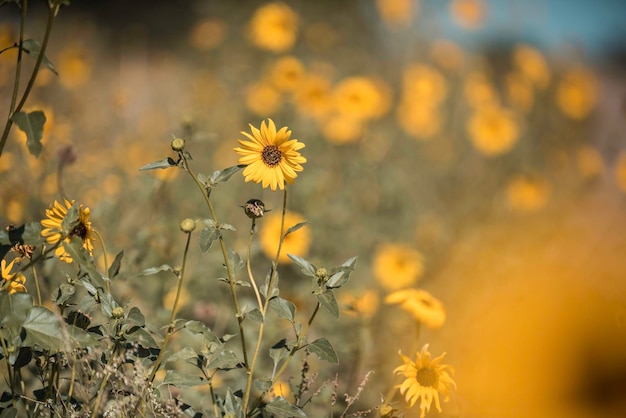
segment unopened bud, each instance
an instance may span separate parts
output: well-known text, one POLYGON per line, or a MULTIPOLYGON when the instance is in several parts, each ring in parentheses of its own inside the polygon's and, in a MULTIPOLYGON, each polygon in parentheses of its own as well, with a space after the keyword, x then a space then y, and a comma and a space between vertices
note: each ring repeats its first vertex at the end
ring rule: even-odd
POLYGON ((177 152, 183 151, 185 147, 185 140, 181 138, 176 138, 171 141, 171 149, 177 152))
POLYGON ((118 306, 112 310, 112 317, 115 319, 120 319, 124 317, 124 308, 118 306))
POLYGON ((187 233, 191 233, 195 228, 196 224, 194 220, 190 218, 185 218, 187 219, 182 220, 180 224, 180 228, 183 232, 187 233))

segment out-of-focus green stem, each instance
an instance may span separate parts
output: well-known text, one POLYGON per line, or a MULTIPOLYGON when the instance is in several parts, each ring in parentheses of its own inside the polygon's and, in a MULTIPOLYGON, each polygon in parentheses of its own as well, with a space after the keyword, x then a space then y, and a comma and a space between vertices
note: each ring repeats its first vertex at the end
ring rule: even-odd
POLYGON ((42 302, 40 289, 37 271, 34 265, 31 266, 31 271, 32 271, 35 283, 36 291, 37 295, 38 305, 42 306, 42 302))
MULTIPOLYGON (((104 271, 107 276, 108 276, 108 263, 106 246, 104 241, 100 233, 96 232, 98 231, 94 229, 92 230, 98 239, 102 248, 104 260, 104 271)), ((110 286, 109 281, 111 280, 106 280, 105 283, 106 289, 110 294, 110 286)))
POLYGON ((18 58, 16 68, 16 74, 13 93, 6 124, 0 140, 0 157, 4 148, 13 123, 13 116, 17 113, 21 111, 34 85, 37 75, 45 54, 55 18, 60 8, 60 0, 55 0, 49 3, 49 13, 46 27, 40 50, 32 73, 25 89, 19 102, 15 105, 17 98, 19 87, 24 36, 25 20, 28 0, 23 0, 22 7, 18 58))

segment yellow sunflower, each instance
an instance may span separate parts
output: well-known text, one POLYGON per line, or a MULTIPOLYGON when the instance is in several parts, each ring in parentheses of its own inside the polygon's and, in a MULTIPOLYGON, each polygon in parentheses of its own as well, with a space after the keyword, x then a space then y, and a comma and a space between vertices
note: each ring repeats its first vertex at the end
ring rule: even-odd
POLYGON ((252 43, 260 48, 274 52, 281 52, 291 49, 296 42, 299 23, 299 17, 297 13, 285 3, 279 2, 272 2, 263 5, 256 10, 249 24, 249 37, 252 43))
POLYGON ((424 290, 410 288, 393 292, 386 296, 384 301, 388 304, 399 304, 401 308, 412 315, 415 319, 429 328, 433 329, 437 329, 444 325, 446 317, 446 312, 442 303, 428 292, 424 290))
POLYGON ((373 263, 373 274, 380 284, 387 290, 392 291, 408 287, 412 285, 422 276, 424 268, 422 254, 408 245, 404 244, 384 244, 376 252, 373 263))
POLYGON ((448 365, 440 364, 446 353, 431 360, 431 354, 428 350, 428 344, 425 344, 421 351, 417 353, 415 362, 400 353, 400 356, 404 364, 395 369, 394 373, 404 376, 407 379, 399 386, 401 391, 410 407, 414 406, 419 399, 420 403, 420 418, 424 418, 426 413, 430 410, 433 400, 435 401, 435 406, 438 412, 442 412, 439 398, 439 394, 445 395, 444 402, 448 402, 451 387, 456 388, 456 384, 450 375, 454 375, 454 368, 448 365))
POLYGON ((305 144, 295 139, 290 139, 291 131, 286 127, 282 127, 278 132, 273 121, 269 118, 267 123, 261 122, 260 130, 250 125, 252 135, 245 132, 240 132, 250 140, 238 140, 241 146, 233 149, 241 156, 238 163, 247 165, 243 172, 246 182, 251 181, 262 184, 263 188, 270 186, 274 192, 277 187, 283 190, 285 181, 291 184, 297 176, 297 172, 303 171, 302 164, 308 161, 297 151, 305 147, 305 144))
MULTIPOLYGON (((263 217, 263 223, 260 232, 260 239, 261 249, 268 258, 274 259, 279 245, 282 213, 278 212, 273 212, 263 217)), ((303 257, 308 253, 311 237, 309 228, 304 227, 293 232, 286 236, 282 247, 280 256, 278 262, 282 263, 290 261, 287 254, 291 254, 303 257)), ((285 212, 285 231, 289 228, 297 224, 305 221, 301 214, 289 211, 285 212)))
POLYGON ((359 317, 367 320, 372 318, 377 311, 379 306, 379 297, 377 292, 373 290, 368 290, 359 295, 351 293, 343 295, 340 299, 341 303, 345 308, 345 312, 349 315, 359 317))
POLYGON ((12 260, 7 266, 6 261, 4 259, 0 262, 1 272, 1 276, 2 280, 0 283, 0 291, 7 291, 10 295, 19 292, 26 292, 25 283, 26 280, 24 275, 21 273, 10 273, 16 260, 12 260))
MULTIPOLYGON (((42 220, 41 223, 44 228, 41 233, 49 244, 54 245, 63 240, 69 243, 71 236, 79 236, 83 242, 83 246, 91 255, 93 252, 93 243, 92 245, 94 231, 89 220, 90 212, 90 208, 84 208, 81 204, 78 209, 78 219, 74 225, 70 225, 71 230, 65 230, 68 226, 63 225, 65 217, 74 204, 75 200, 69 201, 65 198, 62 203, 55 201, 46 212, 47 219, 42 220)), ((71 256, 67 253, 62 245, 59 245, 55 252, 56 256, 68 263, 72 262, 71 256)))
POLYGON ((493 156, 503 154, 512 149, 518 141, 520 134, 520 128, 516 120, 514 113, 504 108, 495 106, 478 109, 469 119, 467 125, 467 129, 474 147, 482 154, 488 156, 493 156))

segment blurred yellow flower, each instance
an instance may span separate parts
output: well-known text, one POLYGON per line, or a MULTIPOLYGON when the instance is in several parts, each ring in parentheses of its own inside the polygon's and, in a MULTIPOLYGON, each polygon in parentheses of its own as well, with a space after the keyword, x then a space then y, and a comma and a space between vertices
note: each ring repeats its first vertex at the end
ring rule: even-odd
POLYGON ((283 101, 281 94, 274 86, 266 82, 261 81, 248 86, 245 92, 246 95, 245 100, 246 106, 249 110, 258 115, 265 115, 277 112, 283 101))
POLYGON ((556 94, 556 101, 561 111, 567 116, 573 119, 580 120, 588 116, 595 106, 597 101, 597 82, 592 72, 583 68, 575 68, 565 73, 558 84, 556 94))
POLYGON ((336 110, 341 114, 355 118, 364 120, 377 118, 382 116, 388 112, 390 104, 390 99, 387 86, 383 84, 367 77, 355 76, 346 78, 341 81, 336 85, 333 93, 335 102, 336 110))
POLYGON ((249 140, 238 140, 241 146, 233 149, 241 156, 238 162, 247 166, 243 172, 246 182, 251 181, 262 184, 263 188, 270 187, 274 192, 278 187, 283 191, 285 182, 290 184, 294 182, 298 172, 304 171, 302 166, 307 160, 298 151, 306 146, 296 139, 290 139, 291 131, 284 127, 277 131, 273 119, 268 119, 268 123, 261 121, 260 130, 249 124, 252 134, 241 132, 249 140))
POLYGON ((603 159, 599 152, 594 148, 590 146, 585 146, 578 149, 576 155, 576 167, 581 176, 586 179, 591 179, 600 176, 605 170, 603 159))
POLYGON ((415 362, 400 353, 400 356, 404 364, 396 368, 393 373, 401 375, 406 379, 400 386, 400 392, 404 395, 409 406, 412 407, 420 400, 420 418, 424 418, 426 413, 430 410, 433 400, 435 401, 435 406, 438 412, 442 412, 440 404, 439 394, 444 395, 444 402, 448 402, 451 388, 456 388, 456 384, 452 378, 454 372, 454 368, 448 365, 441 364, 445 353, 438 357, 431 359, 431 354, 428 350, 428 343, 416 355, 415 362))
POLYGON ((423 258, 422 254, 407 244, 402 244, 388 243, 380 246, 376 251, 373 262, 373 272, 374 276, 382 287, 386 290, 391 291, 397 290, 411 286, 420 279, 424 271, 423 258))
POLYGON ((384 300, 386 304, 398 304, 405 311, 409 313, 419 322, 432 329, 437 329, 442 327, 445 322, 446 316, 446 312, 442 302, 437 299, 428 292, 424 290, 410 288, 396 291, 387 295, 384 300))
MULTIPOLYGON (((177 287, 173 287, 163 296, 162 301, 163 307, 171 311, 173 307, 178 289, 177 287)), ((188 290, 182 286, 177 306, 177 312, 182 307, 186 305, 189 301, 191 296, 188 290)))
POLYGON ((412 64, 405 69, 403 75, 403 87, 402 91, 403 97, 415 101, 427 103, 431 105, 435 105, 440 103, 445 99, 447 92, 447 84, 443 75, 437 70, 431 67, 421 64, 412 64))
POLYGON ((464 97, 470 106, 475 107, 494 106, 498 104, 498 96, 492 84, 484 73, 476 71, 469 74, 464 81, 464 97))
POLYGON ((343 294, 340 298, 341 304, 345 307, 345 311, 348 315, 355 316, 365 319, 371 319, 377 311, 379 306, 379 297, 377 292, 373 290, 368 290, 359 295, 351 294, 353 293, 343 294))
POLYGON ((509 207, 514 210, 524 212, 530 212, 538 210, 544 207, 549 197, 549 187, 545 180, 538 178, 531 178, 520 175, 509 181, 507 188, 507 202, 509 207))
POLYGON ((626 151, 621 151, 618 156, 616 164, 614 173, 617 184, 621 191, 626 192, 626 151))
POLYGON ((22 273, 11 273, 12 269, 16 260, 12 260, 7 266, 6 260, 3 259, 0 263, 1 270, 2 280, 0 284, 0 291, 6 291, 10 294, 21 292, 26 292, 25 284, 26 278, 22 273))
POLYGON ((417 8, 419 4, 413 0, 376 0, 376 7, 381 18, 390 28, 394 29, 407 27, 410 23, 416 10, 413 8, 417 8))
POLYGON ((468 121, 467 128, 471 141, 475 148, 484 155, 491 156, 497 155, 508 152, 516 143, 520 135, 518 124, 512 112, 506 109, 499 107, 486 107, 476 110, 468 121))
POLYGON ((332 109, 333 102, 331 84, 327 78, 316 74, 311 74, 304 77, 294 93, 294 100, 297 107, 301 112, 316 119, 323 119, 332 109))
POLYGON ((327 141, 334 144, 344 144, 353 143, 361 139, 364 134, 364 121, 348 116, 339 114, 328 117, 323 123, 322 132, 327 141))
POLYGON ((72 90, 77 89, 85 85, 91 76, 92 70, 92 65, 91 58, 86 49, 80 46, 70 46, 60 52, 59 56, 55 62, 59 75, 59 81, 61 85, 68 89, 72 90))
POLYGON ((527 44, 519 44, 514 48, 513 55, 513 62, 514 66, 540 89, 545 89, 549 84, 551 76, 551 72, 548 64, 545 58, 539 50, 527 44))
POLYGON ((272 2, 260 6, 255 12, 250 22, 249 29, 249 38, 253 44, 260 48, 275 52, 281 52, 286 51, 292 48, 296 41, 299 19, 298 14, 286 4, 281 2, 272 2))
POLYGON ((442 39, 435 39, 432 43, 430 49, 430 55, 434 63, 445 70, 452 71, 460 69, 463 64, 464 58, 463 50, 456 44, 454 42, 442 39))
POLYGON ((305 76, 305 70, 303 65, 300 60, 292 56, 287 56, 279 59, 275 62, 270 71, 270 75, 272 83, 279 91, 293 92, 301 84, 305 76))
POLYGON ((439 133, 442 125, 442 120, 441 113, 438 106, 434 106, 428 102, 412 102, 405 100, 398 105, 396 112, 396 118, 398 123, 407 134, 419 140, 427 140, 439 133))
POLYGON ((198 50, 208 50, 213 49, 222 44, 226 36, 227 30, 227 24, 223 21, 213 18, 205 18, 196 23, 191 30, 189 37, 191 45, 198 50))
MULTIPOLYGON (((94 231, 89 220, 90 212, 90 208, 83 208, 82 203, 78 209, 78 220, 71 230, 64 230, 63 222, 69 210, 74 204, 75 200, 69 201, 65 198, 62 203, 55 201, 46 211, 47 219, 43 219, 41 223, 44 228, 41 232, 47 243, 54 245, 62 240, 69 243, 72 236, 79 236, 83 242, 83 246, 91 255, 93 251, 93 239, 94 231)), ((61 243, 55 251, 55 255, 60 259, 68 263, 72 263, 72 258, 65 250, 61 243)))
MULTIPOLYGON (((271 260, 275 258, 280 239, 281 221, 282 214, 278 212, 271 212, 263 217, 262 224, 259 235, 262 252, 271 260)), ((291 254, 303 257, 307 255, 311 241, 310 229, 305 226, 286 236, 283 243, 280 256, 278 261, 281 263, 289 262, 290 260, 287 254, 291 254)), ((285 214, 284 229, 283 234, 289 228, 297 224, 305 221, 303 216, 295 212, 287 211, 285 214)))
POLYGON ((483 26, 486 13, 486 4, 481 0, 452 0, 450 3, 450 11, 453 19, 458 25, 466 29, 477 29, 483 26))
POLYGON ((8 221, 13 224, 18 224, 24 221, 24 206, 22 202, 18 200, 12 198, 5 202, 6 205, 5 210, 5 215, 8 221))
POLYGON ((508 74, 506 77, 506 88, 508 103, 514 108, 526 113, 532 109, 534 101, 534 90, 530 80, 518 73, 514 72, 508 74))
POLYGON ((9 151, 4 151, 1 158, 0 159, 0 173, 6 172, 11 170, 13 168, 15 159, 13 153, 9 151))

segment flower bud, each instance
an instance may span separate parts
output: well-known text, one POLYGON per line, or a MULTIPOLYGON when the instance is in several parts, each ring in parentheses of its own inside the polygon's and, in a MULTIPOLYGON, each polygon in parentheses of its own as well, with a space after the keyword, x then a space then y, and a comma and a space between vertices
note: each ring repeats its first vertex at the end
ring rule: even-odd
POLYGON ((119 306, 112 310, 112 317, 115 319, 120 319, 124 317, 124 308, 123 308, 119 306))
POLYGON ((176 138, 171 141, 171 149, 177 152, 183 151, 185 147, 185 140, 181 138, 176 138))
POLYGON ((264 216, 265 209, 265 205, 261 200, 257 199, 249 199, 243 207, 245 212, 248 217, 252 219, 256 219, 264 216))
POLYGON ((186 233, 190 233, 195 229, 196 225, 195 221, 194 220, 190 218, 185 218, 187 219, 182 220, 180 224, 180 230, 186 233))

